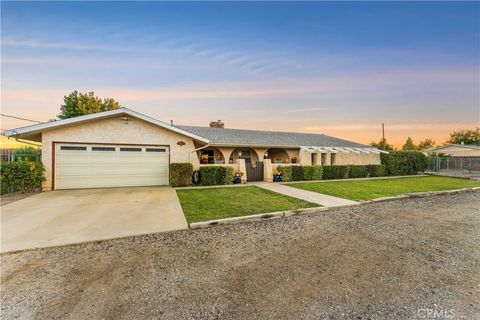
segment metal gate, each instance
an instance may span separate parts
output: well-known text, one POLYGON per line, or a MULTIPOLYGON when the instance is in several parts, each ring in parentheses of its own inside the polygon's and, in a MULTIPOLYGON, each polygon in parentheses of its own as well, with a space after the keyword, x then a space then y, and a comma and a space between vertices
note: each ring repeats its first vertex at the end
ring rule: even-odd
POLYGON ((264 179, 264 174, 263 176, 264 171, 263 162, 257 161, 252 161, 250 162, 246 162, 246 167, 247 181, 263 181, 264 179))

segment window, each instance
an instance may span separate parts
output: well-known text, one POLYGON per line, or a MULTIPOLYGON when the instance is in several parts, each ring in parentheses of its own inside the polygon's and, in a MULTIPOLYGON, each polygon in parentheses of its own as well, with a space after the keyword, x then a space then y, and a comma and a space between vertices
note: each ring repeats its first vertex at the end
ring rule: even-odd
POLYGON ((213 164, 214 162, 214 150, 201 150, 201 154, 200 159, 202 164, 213 164))
POLYGON ((165 149, 155 148, 146 148, 146 152, 163 152, 167 151, 165 149))
POLYGON ((92 147, 92 151, 114 151, 116 150, 115 147, 92 147))
POLYGON ((61 146, 61 150, 76 151, 86 151, 87 149, 87 147, 83 146, 61 146))
POLYGON ((312 153, 311 156, 311 165, 315 165, 317 164, 317 160, 318 156, 317 153, 312 153))
POLYGON ((142 150, 141 148, 127 147, 123 147, 119 149, 121 150, 119 151, 126 152, 141 152, 142 150))
POLYGON ((336 154, 332 153, 331 156, 331 163, 329 164, 334 165, 336 161, 336 154))

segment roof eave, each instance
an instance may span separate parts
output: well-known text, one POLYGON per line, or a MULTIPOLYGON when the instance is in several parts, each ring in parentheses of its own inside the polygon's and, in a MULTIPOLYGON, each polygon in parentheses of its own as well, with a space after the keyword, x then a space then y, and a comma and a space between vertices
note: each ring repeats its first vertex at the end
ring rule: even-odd
POLYGON ((197 135, 170 125, 151 117, 142 114, 127 108, 121 108, 113 110, 86 115, 55 121, 34 125, 4 131, 3 135, 7 137, 21 137, 27 134, 35 134, 43 132, 43 131, 88 121, 115 116, 117 115, 126 114, 156 125, 171 131, 184 135, 201 142, 210 143, 209 139, 197 135))

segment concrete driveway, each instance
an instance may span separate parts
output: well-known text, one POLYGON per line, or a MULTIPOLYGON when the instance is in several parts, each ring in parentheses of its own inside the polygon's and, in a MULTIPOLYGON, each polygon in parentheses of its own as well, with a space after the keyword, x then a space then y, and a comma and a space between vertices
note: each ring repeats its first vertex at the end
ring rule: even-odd
POLYGON ((136 235, 186 229, 188 226, 178 199, 175 190, 169 187, 131 187, 123 188, 89 189, 54 191, 43 193, 5 205, 1 207, 1 251, 5 252, 101 240, 136 235))

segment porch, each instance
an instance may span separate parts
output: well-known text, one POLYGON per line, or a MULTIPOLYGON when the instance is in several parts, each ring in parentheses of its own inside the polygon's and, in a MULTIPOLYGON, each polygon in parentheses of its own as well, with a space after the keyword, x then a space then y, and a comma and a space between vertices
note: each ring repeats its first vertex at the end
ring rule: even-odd
POLYGON ((372 149, 374 148, 352 148, 330 147, 303 147, 291 148, 277 147, 219 146, 209 146, 197 149, 196 154, 200 166, 224 165, 233 167, 236 172, 242 175, 243 182, 249 181, 265 181, 272 182, 273 178, 273 173, 277 171, 279 166, 312 165, 319 165, 326 166, 330 165, 365 164, 380 164, 379 152, 372 149))

